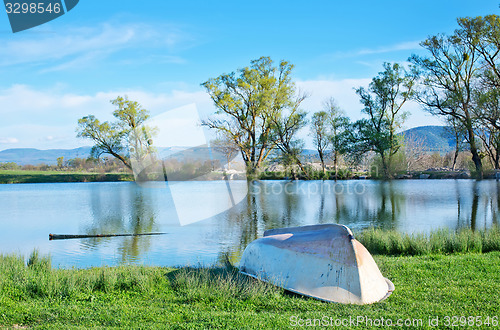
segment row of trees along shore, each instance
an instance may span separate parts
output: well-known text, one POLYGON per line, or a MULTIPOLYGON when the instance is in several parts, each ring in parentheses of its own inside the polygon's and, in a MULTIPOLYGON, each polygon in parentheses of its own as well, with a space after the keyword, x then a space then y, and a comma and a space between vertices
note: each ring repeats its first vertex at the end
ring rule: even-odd
MULTIPOLYGON (((375 154, 382 178, 392 178, 394 174, 394 162, 404 147, 404 138, 399 133, 409 113, 403 107, 410 101, 416 101, 428 112, 444 118, 455 136, 457 144, 453 163, 455 164, 462 144, 471 155, 476 178, 483 178, 483 164, 485 157, 496 169, 500 169, 500 16, 491 16, 458 18, 458 28, 450 35, 440 34, 429 37, 420 44, 426 52, 425 56, 411 54, 406 67, 396 63, 383 63, 383 69, 371 82, 367 88, 359 87, 356 92, 360 99, 364 118, 352 123, 332 98, 325 101, 324 107, 308 118, 301 105, 308 95, 297 89, 292 77, 293 65, 285 60, 275 64, 268 56, 251 61, 250 66, 208 80, 202 84, 210 96, 217 110, 213 116, 201 122, 219 134, 215 146, 228 152, 239 152, 245 164, 248 177, 254 178, 270 160, 298 169, 307 177, 310 170, 302 158, 304 143, 298 136, 299 131, 308 125, 322 165, 322 171, 326 172, 327 159, 333 159, 336 179, 340 160, 357 164, 368 154, 375 154)), ((114 114, 118 120, 115 124, 101 123, 92 115, 79 120, 78 136, 91 139, 96 143, 92 155, 111 154, 126 166, 131 167, 131 150, 137 159, 151 148, 154 129, 146 127, 138 128, 150 115, 135 102, 120 97, 112 102, 118 107, 114 114), (130 138, 130 132, 136 132, 133 147, 130 138)))

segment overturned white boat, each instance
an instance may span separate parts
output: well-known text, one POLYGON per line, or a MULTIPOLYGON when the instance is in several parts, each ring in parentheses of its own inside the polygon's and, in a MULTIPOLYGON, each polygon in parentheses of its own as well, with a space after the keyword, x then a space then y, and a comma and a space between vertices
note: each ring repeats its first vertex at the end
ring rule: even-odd
POLYGON ((354 238, 350 229, 346 226, 334 224, 326 224, 289 228, 285 228, 269 230, 264 233, 264 237, 255 240, 246 247, 239 265, 242 273, 273 284, 293 292, 325 301, 356 304, 368 304, 380 301, 388 297, 394 289, 392 282, 383 277, 373 258, 364 246, 354 238))

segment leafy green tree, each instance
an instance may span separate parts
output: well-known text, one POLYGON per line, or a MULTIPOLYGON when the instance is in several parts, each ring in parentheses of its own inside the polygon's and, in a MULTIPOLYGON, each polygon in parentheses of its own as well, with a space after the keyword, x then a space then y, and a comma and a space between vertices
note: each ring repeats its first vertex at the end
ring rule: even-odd
POLYGON ((116 107, 113 115, 117 120, 114 122, 100 122, 95 116, 91 115, 86 116, 78 120, 77 137, 91 139, 94 143, 91 153, 91 157, 98 158, 104 154, 109 154, 121 161, 127 168, 132 169, 132 161, 139 161, 149 154, 153 151, 153 146, 152 136, 155 134, 154 129, 144 124, 149 117, 149 112, 141 106, 138 102, 128 100, 128 98, 120 96, 110 102, 116 107))
POLYGON ((349 133, 350 146, 351 152, 359 157, 369 151, 373 151, 380 156, 383 178, 392 178, 391 167, 392 160, 394 156, 402 146, 402 140, 397 134, 408 114, 402 110, 403 105, 412 97, 415 80, 415 76, 407 72, 404 68, 397 64, 384 63, 384 71, 380 72, 378 76, 374 78, 367 89, 361 87, 356 90, 364 107, 363 111, 369 118, 362 119, 354 123, 349 133))
POLYGON ((62 169, 64 164, 64 157, 58 157, 57 160, 57 167, 60 169, 62 169))
POLYGON ((484 17, 479 16, 474 18, 466 17, 457 19, 460 28, 455 31, 454 37, 461 43, 475 51, 475 56, 479 57, 481 63, 479 63, 484 70, 483 78, 487 78, 495 87, 500 88, 500 65, 499 61, 500 55, 500 16, 494 15, 488 15, 484 17))
POLYGON ((6 163, 0 163, 0 169, 5 170, 16 170, 21 168, 21 166, 16 164, 15 162, 8 162, 6 163))
MULTIPOLYGON (((251 61, 251 65, 228 74, 224 74, 206 81, 202 85, 207 90, 217 109, 216 116, 203 121, 203 125, 216 130, 232 139, 239 149, 249 174, 255 173, 277 145, 276 137, 281 135, 273 130, 279 126, 286 110, 293 114, 293 109, 297 109, 302 98, 296 96, 295 84, 291 80, 293 65, 285 61, 281 61, 276 67, 270 57, 262 57, 256 60, 251 61)), ((287 138, 286 134, 294 130, 295 123, 284 123, 281 146, 286 149, 285 143, 287 138)))

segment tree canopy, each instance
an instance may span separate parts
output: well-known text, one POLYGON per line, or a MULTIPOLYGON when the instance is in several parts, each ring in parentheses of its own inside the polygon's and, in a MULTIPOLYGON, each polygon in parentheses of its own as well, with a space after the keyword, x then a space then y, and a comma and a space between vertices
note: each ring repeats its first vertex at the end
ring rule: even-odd
POLYGON ((231 139, 240 151, 249 173, 253 173, 262 165, 273 149, 279 146, 284 152, 291 152, 295 149, 292 142, 298 127, 302 124, 303 116, 298 108, 304 97, 297 94, 295 86, 291 79, 293 65, 285 61, 280 61, 276 66, 270 57, 262 57, 256 60, 251 61, 251 65, 228 74, 223 74, 215 78, 211 78, 202 84, 210 95, 217 109, 216 116, 203 121, 203 125, 218 130, 231 139))
MULTIPOLYGON (((430 112, 451 119, 464 130, 478 178, 483 178, 483 168, 481 150, 481 144, 478 140, 478 134, 482 128, 480 121, 494 118, 495 114, 489 111, 497 107, 490 107, 492 98, 500 84, 500 75, 498 57, 500 50, 500 21, 498 16, 492 15, 484 17, 464 18, 458 18, 459 28, 452 34, 431 36, 420 44, 431 54, 427 57, 412 55, 409 60, 415 65, 415 69, 422 78, 421 87, 416 99, 430 112)), ((497 121, 495 117, 490 123, 497 121)))
POLYGON ((392 157, 397 153, 401 146, 401 141, 397 134, 408 114, 402 110, 404 104, 412 97, 416 78, 413 74, 409 73, 397 63, 392 64, 388 63, 384 63, 384 71, 380 72, 378 76, 374 77, 367 90, 361 86, 355 91, 360 97, 360 101, 364 107, 362 112, 366 114, 368 118, 362 119, 354 123, 351 132, 350 140, 351 144, 351 153, 361 155, 369 151, 373 151, 379 155, 381 159, 383 175, 386 178, 392 178, 391 167, 392 157))
POLYGON ((153 143, 152 138, 154 134, 154 129, 144 124, 149 117, 149 112, 141 106, 138 102, 129 100, 125 97, 119 96, 110 102, 116 107, 112 115, 117 119, 115 122, 101 122, 93 115, 86 116, 78 120, 77 137, 91 139, 94 143, 91 152, 91 156, 98 158, 104 154, 108 154, 118 159, 127 167, 132 170, 133 161, 139 161, 149 154, 153 151, 153 143))
POLYGON ((313 141, 318 153, 322 167, 323 173, 326 173, 325 159, 329 157, 333 158, 335 173, 335 180, 337 178, 339 158, 347 151, 347 131, 349 128, 349 119, 338 105, 332 96, 323 103, 323 110, 314 113, 312 117, 311 126, 311 130, 313 141))

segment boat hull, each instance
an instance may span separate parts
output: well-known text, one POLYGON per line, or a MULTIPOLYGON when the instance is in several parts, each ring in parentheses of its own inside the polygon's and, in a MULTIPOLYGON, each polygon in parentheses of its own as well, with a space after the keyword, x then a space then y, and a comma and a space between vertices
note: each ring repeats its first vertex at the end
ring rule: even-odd
POLYGON ((393 283, 383 277, 375 262, 370 254, 363 245, 353 238, 352 232, 345 226, 332 224, 270 230, 266 232, 263 237, 254 241, 247 246, 240 262, 240 272, 263 281, 268 282, 293 292, 325 301, 356 304, 368 304, 380 301, 388 297, 394 289, 393 283))

